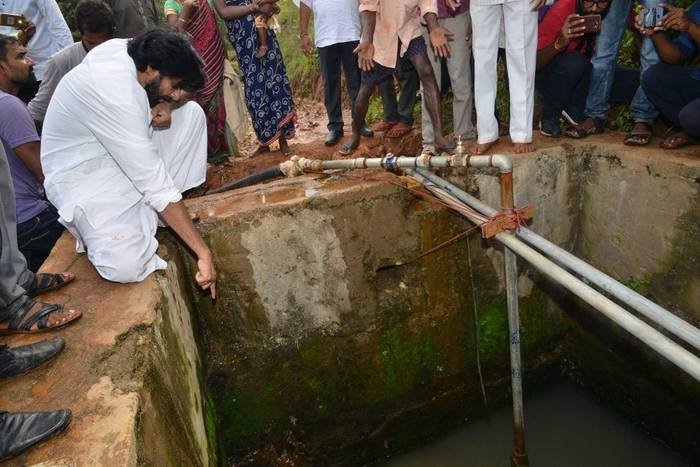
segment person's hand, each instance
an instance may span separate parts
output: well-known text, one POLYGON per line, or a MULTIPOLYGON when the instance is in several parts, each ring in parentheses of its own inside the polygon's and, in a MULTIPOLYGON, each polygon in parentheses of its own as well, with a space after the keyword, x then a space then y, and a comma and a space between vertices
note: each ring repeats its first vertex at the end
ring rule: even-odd
POLYGON ((171 105, 165 102, 161 102, 155 105, 151 110, 152 119, 151 122, 151 126, 155 129, 166 129, 170 127, 171 123, 171 105))
POLYGON ((546 1, 547 0, 530 0, 530 2, 531 10, 534 11, 538 10, 543 6, 545 5, 546 1))
POLYGON ((668 11, 662 18, 661 24, 664 29, 682 32, 687 32, 690 27, 691 23, 688 17, 685 9, 668 4, 662 3, 658 5, 664 8, 668 11))
POLYGON ((450 50, 449 46, 448 41, 454 34, 448 30, 442 27, 438 27, 430 31, 430 41, 436 56, 441 58, 445 58, 449 56, 450 50))
POLYGON ((22 28, 18 31, 17 38, 21 46, 26 46, 31 39, 34 35, 36 31, 36 26, 31 20, 27 18, 22 15, 24 19, 22 28))
POLYGON ((641 14, 635 15, 635 20, 634 25, 636 30, 641 34, 645 36, 651 36, 656 32, 663 29, 662 27, 648 28, 644 27, 643 23, 643 19, 641 14))
POLYGON ((358 46, 352 52, 358 55, 358 62, 359 68, 363 71, 368 72, 374 67, 374 63, 373 59, 374 55, 374 45, 370 42, 360 42, 358 46))
POLYGON ((300 39, 302 52, 303 51, 306 55, 311 55, 313 52, 314 48, 313 43, 308 34, 303 34, 300 39))
POLYGON ((196 283, 204 290, 209 289, 212 299, 216 299, 216 280, 217 276, 216 269, 210 252, 208 255, 198 258, 197 265, 198 270, 195 275, 196 283))
POLYGON ((447 7, 453 11, 457 10, 461 5, 461 0, 445 0, 447 7))
POLYGON ((583 26, 584 20, 577 14, 570 14, 566 19, 562 27, 561 31, 561 35, 566 41, 567 45, 573 39, 581 37, 585 34, 585 26, 583 26))

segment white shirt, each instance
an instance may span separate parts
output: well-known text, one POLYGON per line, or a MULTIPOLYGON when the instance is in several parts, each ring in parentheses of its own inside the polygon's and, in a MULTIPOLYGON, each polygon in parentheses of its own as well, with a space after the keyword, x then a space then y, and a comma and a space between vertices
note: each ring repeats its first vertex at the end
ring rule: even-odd
MULTIPOLYGON (((74 42, 70 31, 55 0, 0 0, 0 12, 15 14, 22 14, 33 22, 37 30, 28 44, 28 57, 35 61, 34 72, 38 80, 42 80, 48 59, 55 53, 67 47, 74 42)), ((16 35, 17 30, 9 27, 0 26, 0 34, 7 35, 16 35)))
POLYGON ((315 42, 316 47, 326 47, 334 44, 359 40, 361 28, 359 9, 359 0, 300 0, 313 11, 315 42))
POLYGON ((150 109, 145 89, 138 83, 135 64, 127 52, 127 39, 112 39, 91 50, 82 63, 66 74, 57 86, 48 108, 43 127, 41 150, 41 161, 45 176, 44 184, 48 198, 57 208, 62 219, 71 223, 76 209, 81 209, 96 229, 140 201, 160 212, 170 203, 179 201, 181 197, 153 143, 150 134, 150 109))

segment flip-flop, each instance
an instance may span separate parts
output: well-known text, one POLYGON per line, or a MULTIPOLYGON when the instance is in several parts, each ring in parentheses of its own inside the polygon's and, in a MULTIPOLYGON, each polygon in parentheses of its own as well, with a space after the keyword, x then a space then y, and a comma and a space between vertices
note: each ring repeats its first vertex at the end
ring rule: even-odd
POLYGON ((339 151, 340 154, 345 156, 352 155, 357 148, 359 147, 359 143, 355 144, 351 142, 350 142, 343 145, 342 145, 339 151))
POLYGON ((599 134, 603 133, 605 126, 604 122, 600 119, 591 117, 587 117, 580 125, 572 125, 566 128, 563 132, 565 136, 577 139, 585 138, 590 135, 599 134))
POLYGON ((395 125, 389 130, 384 135, 389 138, 401 138, 411 133, 412 129, 412 125, 406 123, 400 122, 395 125))
POLYGON ((648 145, 651 139, 652 135, 652 130, 651 125, 645 122, 635 122, 634 127, 644 127, 644 130, 634 129, 627 134, 622 142, 626 145, 633 146, 643 146, 648 145))
POLYGON ((372 129, 375 131, 380 132, 384 132, 388 131, 396 125, 398 124, 398 121, 393 121, 381 120, 381 121, 374 125, 372 129))
POLYGON ((70 283, 75 279, 75 275, 71 273, 36 273, 34 279, 26 291, 27 296, 31 298, 60 288, 70 283))
POLYGON ((688 145, 697 143, 697 140, 689 136, 684 132, 677 132, 667 137, 660 143, 660 147, 666 149, 677 149, 688 145))

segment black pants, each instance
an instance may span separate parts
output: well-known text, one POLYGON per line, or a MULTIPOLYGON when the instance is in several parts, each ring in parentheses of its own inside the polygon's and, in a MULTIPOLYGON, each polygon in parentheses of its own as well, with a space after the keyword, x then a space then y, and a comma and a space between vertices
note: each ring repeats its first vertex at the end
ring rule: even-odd
POLYGON ((379 91, 382 99, 383 106, 384 120, 389 121, 398 121, 412 125, 414 121, 413 110, 416 100, 416 95, 420 85, 420 81, 417 73, 410 61, 402 59, 398 61, 395 69, 399 79, 400 91, 398 102, 396 97, 393 76, 389 76, 381 80, 378 84, 379 91))
POLYGON ((353 106, 360 87, 360 72, 357 61, 357 57, 353 52, 359 42, 354 41, 334 44, 326 47, 318 47, 321 71, 324 81, 324 101, 328 117, 328 130, 343 130, 343 121, 341 103, 341 65, 344 70, 349 98, 353 106))
POLYGON ((582 111, 585 107, 591 69, 591 65, 587 63, 586 57, 579 52, 573 51, 558 54, 544 67, 536 73, 536 88, 543 98, 543 119, 558 118, 566 107, 575 107, 582 111))
POLYGON ((65 229, 63 225, 58 222, 59 216, 57 210, 53 205, 49 205, 47 208, 37 215, 26 221, 17 225, 17 238, 20 251, 25 256, 29 270, 36 273, 45 260, 49 255, 53 247, 65 229))
MULTIPOLYGON (((574 51, 559 54, 543 68, 536 73, 536 88, 543 98, 543 118, 558 118, 562 110, 570 106, 583 110, 585 106, 592 67, 584 55, 579 52, 574 51)), ((640 82, 638 70, 617 66, 610 97, 610 104, 630 103, 640 82)))
POLYGON ((658 63, 649 68, 642 77, 642 87, 647 97, 665 118, 675 126, 679 127, 687 134, 694 137, 700 137, 700 80, 696 80, 691 76, 692 68, 662 63, 658 63))

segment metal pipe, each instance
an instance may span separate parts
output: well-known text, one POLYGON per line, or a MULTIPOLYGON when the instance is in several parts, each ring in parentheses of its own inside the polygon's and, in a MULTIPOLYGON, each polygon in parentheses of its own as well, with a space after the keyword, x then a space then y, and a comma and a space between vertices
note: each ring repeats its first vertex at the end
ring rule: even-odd
MULTIPOLYGON (((546 276, 555 282, 560 284, 613 321, 697 380, 700 381, 700 359, 640 319, 631 314, 606 297, 542 255, 509 233, 502 232, 496 235, 496 239, 535 267, 546 276)), ((453 196, 432 183, 425 186, 440 198, 450 202, 461 203, 453 196)), ((422 180, 427 178, 414 171, 408 171, 413 176, 422 180)), ((480 222, 476 217, 464 213, 462 214, 473 222, 480 222)))
MULTIPOLYGON (((522 382, 522 368, 520 346, 520 325, 517 282, 518 273, 517 268, 517 258, 514 252, 507 247, 504 247, 505 263, 505 274, 509 336, 513 417, 514 447, 511 457, 511 464, 516 467, 524 467, 529 465, 525 444, 524 413, 522 382)), ((511 212, 514 204, 512 172, 501 173, 501 197, 502 211, 507 214, 511 212)), ((505 235, 513 235, 513 231, 508 231, 505 235)))
POLYGON ((469 166, 476 168, 484 168, 493 167, 498 169, 502 173, 512 173, 512 163, 508 157, 501 155, 477 156, 464 155, 438 156, 422 155, 417 157, 395 156, 390 154, 382 158, 360 158, 333 160, 317 160, 302 158, 294 156, 279 166, 281 171, 288 177, 294 177, 312 171, 318 171, 338 169, 351 169, 380 168, 392 170, 398 168, 460 167, 469 166))
MULTIPOLYGON (((522 227, 517 230, 516 235, 527 243, 549 256, 561 265, 575 272, 619 300, 689 344, 700 350, 700 330, 684 320, 643 296, 620 283, 614 279, 527 228, 522 227)), ((485 215, 490 217, 497 213, 496 210, 452 184, 428 171, 419 169, 418 173, 427 180, 435 184, 459 200, 485 215)))

